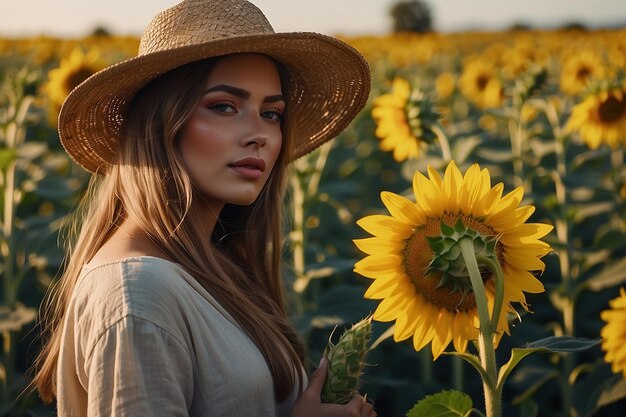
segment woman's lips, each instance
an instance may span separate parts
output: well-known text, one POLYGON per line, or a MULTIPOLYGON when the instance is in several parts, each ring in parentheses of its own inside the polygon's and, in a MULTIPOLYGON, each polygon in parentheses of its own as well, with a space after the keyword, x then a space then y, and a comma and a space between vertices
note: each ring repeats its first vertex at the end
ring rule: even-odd
POLYGON ((261 177, 265 169, 265 162, 262 158, 246 157, 229 164, 229 167, 235 171, 236 173, 245 178, 254 179, 261 177))

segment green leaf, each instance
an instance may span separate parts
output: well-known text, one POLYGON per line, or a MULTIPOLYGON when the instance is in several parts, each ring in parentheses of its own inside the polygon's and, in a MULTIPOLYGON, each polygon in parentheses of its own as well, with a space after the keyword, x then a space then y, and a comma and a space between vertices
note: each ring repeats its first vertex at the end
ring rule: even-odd
POLYGON ((27 142, 22 144, 17 147, 17 155, 21 158, 29 160, 33 160, 43 155, 48 151, 48 147, 46 143, 36 142, 27 142))
POLYGON ((502 389, 507 378, 520 361, 532 353, 544 351, 562 353, 579 352, 590 348, 600 343, 601 339, 591 339, 572 337, 549 337, 534 342, 528 343, 525 348, 516 348, 512 349, 511 357, 507 363, 502 366, 498 374, 497 389, 502 389))
POLYGON ((0 149, 0 169, 4 169, 6 167, 16 158, 17 154, 14 148, 6 148, 4 149, 0 149))
POLYGON ((587 219, 598 215, 610 213, 615 211, 616 207, 615 203, 611 202, 599 202, 597 203, 593 203, 587 204, 583 206, 577 206, 575 212, 575 222, 579 223, 587 219))
POLYGON ((464 162, 474 151, 480 143, 482 141, 476 137, 468 137, 456 142, 452 148, 452 152, 453 158, 458 163, 464 162))
POLYGON ((455 351, 451 351, 449 352, 443 352, 444 355, 452 355, 460 357, 466 361, 476 369, 480 374, 482 379, 486 381, 489 380, 489 376, 484 369, 481 364, 478 356, 472 354, 466 353, 459 353, 455 351))
POLYGON ((571 171, 575 171, 576 169, 581 167, 586 164, 592 163, 597 164, 602 164, 604 161, 609 151, 608 148, 602 147, 594 150, 589 150, 582 152, 578 154, 572 159, 570 163, 571 171))
MULTIPOLYGON (((520 394, 516 396, 511 400, 512 404, 522 404, 522 405, 528 401, 531 401, 531 397, 552 378, 558 378, 559 374, 555 369, 549 370, 544 369, 541 375, 532 375, 535 377, 534 380, 528 382, 526 389, 520 394)), ((517 377, 523 370, 523 369, 518 372, 517 377)))
POLYGON ((18 302, 14 308, 4 305, 0 306, 0 332, 15 331, 19 331, 24 326, 36 320, 37 310, 34 308, 25 306, 18 302))
POLYGON ((593 291, 599 291, 616 286, 626 281, 626 258, 614 263, 603 269, 597 274, 585 281, 582 285, 587 288, 593 291))
POLYGON ((602 390, 596 404, 598 408, 601 408, 624 398, 626 398, 626 379, 623 378, 622 375, 614 375, 602 384, 602 390))
POLYGON ((563 336, 561 337, 550 337, 532 342, 527 344, 526 349, 538 349, 553 352, 561 352, 565 353, 574 352, 579 352, 590 348, 597 345, 601 342, 601 338, 591 339, 576 337, 571 337, 563 336))
POLYGON ((520 417, 537 417, 539 414, 539 407, 536 402, 531 399, 525 399, 520 405, 520 417))
POLYGON ((507 120, 514 119, 515 116, 512 109, 508 108, 490 108, 484 110, 484 113, 492 116, 496 118, 507 120))
POLYGON ((579 377, 574 386, 573 397, 573 401, 579 416, 584 417, 598 416, 603 414, 597 412, 602 408, 626 398, 626 381, 621 374, 614 374, 611 370, 611 366, 600 359, 592 366, 591 371, 579 377))
POLYGON ((620 230, 610 229, 604 234, 600 235, 594 243, 594 247, 598 249, 607 249, 614 250, 626 246, 626 233, 620 230))
POLYGON ((413 408, 405 415, 408 417, 453 417, 466 416, 471 411, 473 406, 472 399, 466 394, 462 392, 450 390, 427 396, 423 399, 417 402, 413 408))
POLYGON ((513 159, 512 153, 509 148, 509 150, 500 150, 485 148, 480 148, 475 151, 476 155, 487 160, 491 161, 496 164, 500 163, 501 164, 509 162, 513 159))
POLYGON ((519 362, 527 356, 534 352, 541 351, 541 348, 513 348, 511 354, 509 361, 500 368, 498 375, 496 388, 501 390, 506 380, 512 371, 519 362))

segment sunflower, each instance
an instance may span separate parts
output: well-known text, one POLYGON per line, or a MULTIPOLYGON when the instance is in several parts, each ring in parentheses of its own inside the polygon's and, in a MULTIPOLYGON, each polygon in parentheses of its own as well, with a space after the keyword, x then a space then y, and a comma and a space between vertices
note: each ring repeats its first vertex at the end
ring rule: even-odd
POLYGON ((596 79, 600 79, 605 76, 606 70, 604 63, 598 54, 592 51, 585 50, 568 56, 563 61, 560 78, 560 88, 563 93, 570 95, 577 95, 586 89, 590 81, 596 79))
MULTIPOLYGON (((382 300, 373 316, 375 320, 386 322, 395 320, 394 340, 399 341, 412 337, 415 350, 420 350, 430 342, 435 360, 452 341, 456 351, 465 353, 469 340, 477 339, 479 322, 475 299, 466 270, 441 267, 441 252, 431 243, 445 235, 444 230, 463 223, 467 236, 478 236, 474 247, 492 247, 493 254, 502 267, 505 281, 502 312, 497 319, 496 344, 504 332, 509 333, 507 313, 515 313, 512 303, 519 303, 528 311, 525 293, 541 293, 545 288, 531 271, 544 271, 545 265, 539 258, 548 253, 550 246, 539 240, 551 231, 552 225, 525 223, 534 211, 534 206, 519 206, 524 193, 521 187, 504 196, 502 182, 491 188, 490 173, 475 163, 463 176, 453 161, 448 165, 443 178, 434 168, 428 167, 429 179, 417 171, 412 179, 416 202, 391 192, 382 192, 381 197, 391 215, 373 215, 362 218, 357 223, 374 237, 354 240, 356 246, 368 255, 356 263, 353 271, 375 280, 365 293, 365 298, 382 300)), ((485 285, 489 307, 493 309, 495 287, 494 278, 487 268, 481 271, 485 285)))
POLYGON ((611 309, 601 312, 601 317, 607 324, 601 329, 602 345, 602 350, 606 352, 605 361, 611 364, 612 371, 615 373, 622 372, 626 379, 626 292, 624 288, 620 288, 620 296, 610 301, 610 305, 611 309))
POLYGON ((49 119, 52 123, 56 123, 58 112, 65 99, 73 89, 93 74, 105 67, 105 65, 100 59, 100 55, 97 49, 91 49, 88 53, 84 53, 81 48, 76 47, 67 57, 62 59, 58 67, 49 71, 48 76, 48 81, 43 87, 44 92, 47 97, 50 106, 49 111, 49 119))
POLYGON ((456 86, 456 81, 453 73, 446 72, 439 75, 435 80, 435 86, 438 96, 439 100, 445 100, 452 96, 455 90, 456 86))
POLYGON ((622 86, 609 86, 603 88, 599 91, 588 95, 583 101, 574 107, 566 126, 569 132, 579 131, 582 139, 590 148, 595 149, 605 142, 614 149, 626 143, 626 88, 622 86))
POLYGON ((462 94, 468 99, 482 109, 487 108, 497 107, 502 104, 504 96, 503 86, 498 75, 497 69, 493 64, 486 60, 480 59, 470 59, 465 64, 459 80, 459 87, 462 94))
POLYGON ((383 151, 393 151, 393 157, 398 163, 410 158, 417 158, 420 153, 420 147, 426 143, 432 143, 436 137, 433 128, 440 116, 435 110, 432 102, 421 90, 412 88, 407 80, 398 77, 393 80, 391 93, 382 95, 375 99, 373 103, 372 117, 377 125, 375 135, 381 140, 380 147, 383 151))
POLYGON ((507 49, 502 55, 502 66, 505 76, 509 79, 514 79, 528 69, 529 66, 532 62, 532 49, 526 49, 519 46, 518 47, 507 49))

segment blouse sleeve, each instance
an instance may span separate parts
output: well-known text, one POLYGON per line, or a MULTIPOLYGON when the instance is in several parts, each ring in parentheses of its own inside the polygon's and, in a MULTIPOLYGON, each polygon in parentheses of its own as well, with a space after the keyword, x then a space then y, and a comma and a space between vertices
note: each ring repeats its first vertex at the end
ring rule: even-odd
POLYGON ((190 353, 186 346, 164 329, 147 320, 130 315, 127 315, 111 326, 99 339, 85 361, 84 368, 88 375, 88 417, 150 416, 161 417, 177 417, 188 416, 188 410, 191 404, 193 387, 193 369, 190 353))

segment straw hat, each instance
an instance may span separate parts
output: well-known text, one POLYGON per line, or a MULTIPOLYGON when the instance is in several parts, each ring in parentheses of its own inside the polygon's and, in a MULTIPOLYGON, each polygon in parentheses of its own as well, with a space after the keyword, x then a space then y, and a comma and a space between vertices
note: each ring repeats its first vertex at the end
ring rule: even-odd
POLYGON ((244 0, 185 0, 177 5, 158 14, 149 25, 142 36, 138 56, 109 67, 93 75, 73 90, 64 102, 59 117, 59 133, 61 142, 70 156, 80 165, 91 172, 103 172, 114 161, 122 128, 130 102, 138 90, 160 75, 190 62, 233 53, 255 52, 272 56, 284 65, 289 75, 290 118, 295 120, 298 138, 292 160, 311 151, 343 130, 364 106, 368 97, 370 85, 369 68, 364 58, 350 46, 334 38, 316 33, 276 33, 262 12, 254 5, 244 0))

